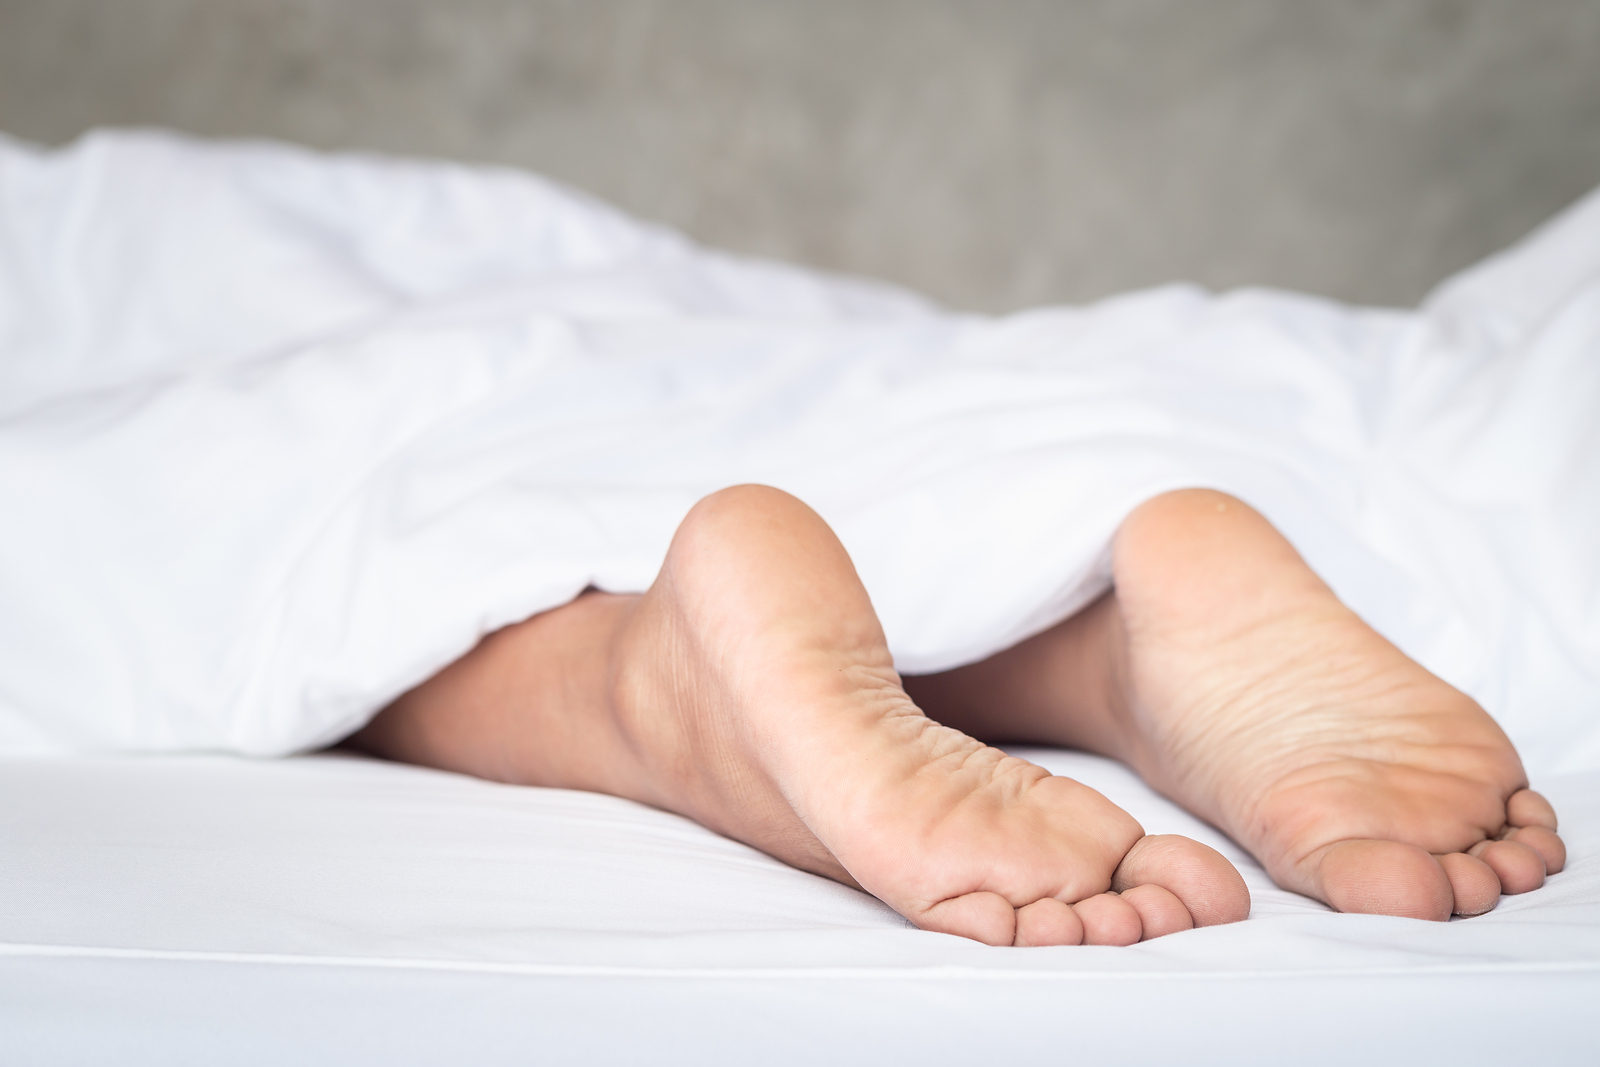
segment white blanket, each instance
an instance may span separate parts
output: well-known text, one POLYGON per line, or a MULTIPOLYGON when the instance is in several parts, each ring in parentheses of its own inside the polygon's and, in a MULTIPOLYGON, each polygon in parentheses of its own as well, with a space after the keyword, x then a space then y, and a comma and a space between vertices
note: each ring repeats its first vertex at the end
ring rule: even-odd
POLYGON ((798 493, 835 525, 860 567, 903 671, 935 669, 978 658, 1061 619, 1104 587, 1106 540, 1131 505, 1163 488, 1201 483, 1235 491, 1271 516, 1352 605, 1437 673, 1472 693, 1503 721, 1534 771, 1600 767, 1600 194, 1592 196, 1515 249, 1446 283, 1416 312, 1360 310, 1286 293, 1163 288, 1097 304, 990 319, 944 313, 901 293, 713 254, 528 176, 492 170, 312 154, 276 145, 195 143, 160 133, 108 133, 50 152, 0 138, 0 753, 215 749, 274 755, 329 743, 499 626, 563 602, 587 585, 634 591, 649 584, 677 520, 699 495, 736 481, 765 481, 798 493))

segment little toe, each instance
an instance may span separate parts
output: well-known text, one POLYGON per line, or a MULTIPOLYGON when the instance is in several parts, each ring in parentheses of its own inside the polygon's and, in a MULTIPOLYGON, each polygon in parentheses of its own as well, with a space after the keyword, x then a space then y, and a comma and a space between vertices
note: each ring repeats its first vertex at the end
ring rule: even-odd
POLYGON ((1448 853, 1437 858, 1448 879, 1454 898, 1453 913, 1462 916, 1480 915, 1492 909, 1498 901, 1501 891, 1500 881, 1492 868, 1481 860, 1463 853, 1448 853))
POLYGON ((1014 943, 1017 930, 1017 913, 1009 901, 994 892, 976 891, 942 900, 909 917, 921 929, 966 937, 986 944, 1010 946, 1014 943))
POLYGON ((1107 945, 1126 946, 1138 942, 1142 935, 1142 923, 1139 914, 1130 903, 1114 893, 1102 893, 1087 898, 1072 905, 1082 922, 1084 932, 1083 943, 1091 945, 1107 945))
POLYGON ((1506 804, 1508 824, 1517 827, 1539 826, 1552 831, 1558 830, 1557 817, 1553 807, 1542 795, 1530 789, 1522 789, 1511 795, 1506 804))
POLYGON ((1493 840, 1481 842, 1472 848, 1469 854, 1481 860, 1493 870, 1505 894, 1520 894, 1537 888, 1543 884, 1546 872, 1544 860, 1540 853, 1528 845, 1515 840, 1493 840))
POLYGON ((1431 854, 1416 846, 1388 840, 1354 839, 1332 843, 1306 859, 1312 869, 1311 882, 1321 891, 1316 894, 1338 911, 1390 915, 1444 921, 1453 913, 1454 897, 1451 882, 1441 864, 1431 854))
POLYGON ((1132 906, 1141 922, 1143 940, 1194 928, 1194 920, 1182 901, 1167 888, 1151 883, 1130 887, 1120 893, 1121 898, 1132 906))
POLYGON ((1515 841, 1528 846, 1538 853, 1544 861, 1546 875, 1559 873, 1564 867, 1566 859, 1566 847, 1557 834, 1541 826, 1513 827, 1502 839, 1515 841))
POLYGON ((1014 944, 1020 946, 1078 945, 1084 941, 1084 924, 1072 906, 1052 898, 1045 898, 1016 910, 1016 928, 1014 944))
POLYGON ((1195 927, 1240 921, 1248 916, 1251 904, 1249 891, 1237 869, 1217 851, 1189 838, 1176 835, 1151 835, 1138 840, 1124 857, 1114 874, 1111 889, 1120 892, 1144 885, 1158 886, 1167 890, 1185 907, 1195 927))

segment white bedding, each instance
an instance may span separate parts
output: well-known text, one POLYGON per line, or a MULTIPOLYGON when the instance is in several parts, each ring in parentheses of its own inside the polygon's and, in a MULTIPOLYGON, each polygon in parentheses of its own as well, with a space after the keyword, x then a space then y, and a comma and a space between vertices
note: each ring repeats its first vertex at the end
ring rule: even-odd
POLYGON ((1105 541, 1131 505, 1164 487, 1204 483, 1232 490, 1270 514, 1348 601, 1411 653, 1493 709, 1536 769, 1600 767, 1600 358, 1600 194, 1516 250, 1445 285, 1420 313, 1367 311, 1282 293, 1160 289, 1084 307, 985 319, 942 314, 906 296, 711 254, 524 175, 117 133, 47 152, 0 140, 0 644, 0 752, 220 750, 273 755, 327 744, 495 628, 566 600, 586 585, 637 591, 651 580, 676 522, 699 495, 737 481, 766 481, 797 492, 836 526, 864 576, 902 670, 919 671, 979 658, 1061 618, 1101 588, 1105 541))
POLYGON ((1290 294, 1165 288, 1094 305, 989 319, 949 315, 901 293, 712 254, 524 175, 112 132, 51 152, 0 139, 0 1062, 523 1062, 544 1058, 696 1062, 712 1055, 782 1062, 976 1061, 999 1051, 1125 1059, 1344 1062, 1360 1057, 1592 1063, 1590 1010, 1600 988, 1600 193, 1512 250, 1446 283, 1418 312, 1353 309, 1290 294), (327 743, 497 626, 563 601, 584 586, 642 588, 683 511, 702 493, 744 479, 793 489, 834 523, 859 563, 903 670, 934 669, 982 656, 1058 619, 1101 588, 1105 539, 1130 504, 1165 486, 1210 483, 1242 494, 1275 519, 1346 598, 1410 652, 1493 710, 1562 814, 1569 870, 1482 918, 1439 925, 1333 913, 1272 887, 1240 851, 1109 763, 1057 752, 1038 758, 1101 788, 1154 832, 1186 832, 1217 845, 1243 868, 1256 898, 1253 920, 1122 949, 1001 950, 914 930, 869 897, 791 869, 677 818, 606 797, 516 788, 332 755, 263 762, 216 755, 96 756, 110 751, 286 754, 327 743))
POLYGON ((1011 1054, 1095 1063, 1594 1063, 1593 1006, 1600 997, 1600 772, 1549 775, 1540 783, 1561 810, 1573 862, 1538 892, 1506 899, 1488 916, 1445 924, 1334 913, 1275 888, 1240 850, 1102 759, 1048 752, 1030 754, 1101 789, 1149 825, 1193 834, 1228 853, 1248 879, 1256 904, 1250 921, 1171 936, 1130 948, 997 949, 913 928, 869 896, 786 866, 677 817, 601 795, 502 786, 415 768, 330 756, 254 762, 214 757, 0 761, 0 1059, 8 1063, 239 1064, 678 1062, 986 1063, 1011 1054))

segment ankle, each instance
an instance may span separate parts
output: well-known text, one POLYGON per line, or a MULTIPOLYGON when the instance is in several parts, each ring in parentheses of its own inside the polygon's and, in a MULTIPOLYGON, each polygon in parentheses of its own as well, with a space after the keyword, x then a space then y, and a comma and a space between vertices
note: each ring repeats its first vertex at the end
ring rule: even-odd
POLYGON ((628 791, 629 784, 638 782, 635 753, 626 741, 613 696, 619 638, 638 598, 589 590, 557 610, 529 620, 500 635, 514 644, 503 676, 515 691, 509 702, 516 710, 517 725, 507 758, 510 769, 507 779, 518 783, 605 792, 641 799, 628 791))

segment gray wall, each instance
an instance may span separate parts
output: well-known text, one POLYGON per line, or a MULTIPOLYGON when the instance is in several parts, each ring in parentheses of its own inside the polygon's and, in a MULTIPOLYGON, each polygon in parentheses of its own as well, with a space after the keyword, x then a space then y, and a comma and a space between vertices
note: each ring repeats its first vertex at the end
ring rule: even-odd
POLYGON ((1595 0, 1076 0, 1072 2, 859 0, 527 0, 0 0, 0 130, 55 143, 97 124, 164 124, 212 135, 266 135, 331 148, 354 147, 502 162, 534 168, 721 246, 894 279, 965 307, 987 309, 1076 300, 1180 277, 1218 286, 1269 283, 1370 302, 1409 304, 1441 276, 1508 242, 1600 181, 1600 3, 1595 0))

